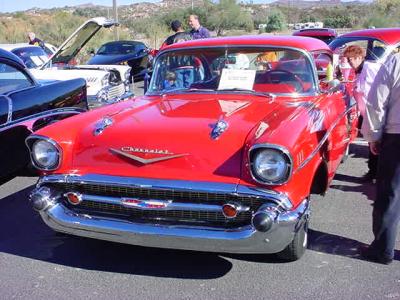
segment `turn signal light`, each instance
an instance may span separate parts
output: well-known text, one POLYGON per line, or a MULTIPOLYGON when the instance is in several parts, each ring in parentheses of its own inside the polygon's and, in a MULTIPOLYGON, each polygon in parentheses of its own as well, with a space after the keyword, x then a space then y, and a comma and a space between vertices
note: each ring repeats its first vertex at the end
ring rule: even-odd
POLYGON ((65 194, 64 194, 67 198, 69 203, 73 205, 77 205, 81 203, 82 201, 82 195, 79 193, 73 192, 69 192, 65 194))
POLYGON ((235 218, 237 215, 238 211, 236 206, 232 204, 224 204, 222 207, 222 211, 225 217, 228 218, 235 218))

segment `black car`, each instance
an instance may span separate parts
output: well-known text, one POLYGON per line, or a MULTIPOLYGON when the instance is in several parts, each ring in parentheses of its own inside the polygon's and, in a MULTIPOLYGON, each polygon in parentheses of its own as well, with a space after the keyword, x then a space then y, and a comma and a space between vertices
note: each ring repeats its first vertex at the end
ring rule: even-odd
POLYGON ((131 77, 135 80, 143 79, 151 63, 151 57, 149 54, 150 50, 144 43, 137 41, 114 41, 103 44, 91 59, 86 64, 93 65, 105 65, 116 64, 129 65, 131 68, 131 77))
POLYGON ((87 110, 86 83, 84 79, 76 79, 64 81, 56 81, 38 82, 33 78, 24 64, 17 56, 5 50, 0 49, 0 180, 27 165, 30 160, 29 152, 25 144, 25 138, 33 132, 43 127, 60 119, 83 112, 87 110))

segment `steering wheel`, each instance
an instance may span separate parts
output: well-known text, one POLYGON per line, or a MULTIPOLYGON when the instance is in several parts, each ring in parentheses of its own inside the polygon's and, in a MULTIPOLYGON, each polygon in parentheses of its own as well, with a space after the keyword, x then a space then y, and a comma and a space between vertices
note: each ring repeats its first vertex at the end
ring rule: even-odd
POLYGON ((273 83, 271 84, 287 83, 292 84, 294 87, 296 92, 303 92, 303 82, 300 77, 293 73, 289 71, 281 69, 276 69, 274 70, 270 70, 265 73, 262 77, 264 83, 273 83))

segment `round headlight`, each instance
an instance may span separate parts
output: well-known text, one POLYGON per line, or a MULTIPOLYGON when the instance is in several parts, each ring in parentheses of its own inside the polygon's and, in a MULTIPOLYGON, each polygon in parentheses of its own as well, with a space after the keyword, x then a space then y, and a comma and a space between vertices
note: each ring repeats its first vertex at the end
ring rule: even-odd
POLYGON ((33 143, 32 150, 32 157, 36 166, 41 169, 48 170, 53 169, 57 167, 60 159, 60 155, 59 151, 55 145, 48 141, 44 140, 39 140, 33 143))
POLYGON ((290 162, 287 155, 276 149, 257 149, 252 158, 252 173, 255 178, 260 181, 267 183, 282 183, 287 180, 289 176, 290 166, 290 162))

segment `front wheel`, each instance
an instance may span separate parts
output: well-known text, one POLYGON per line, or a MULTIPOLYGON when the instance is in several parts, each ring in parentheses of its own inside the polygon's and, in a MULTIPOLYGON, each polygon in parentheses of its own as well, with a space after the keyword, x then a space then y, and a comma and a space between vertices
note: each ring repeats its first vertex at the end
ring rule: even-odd
POLYGON ((295 234, 294 238, 292 241, 285 249, 278 253, 278 257, 286 261, 295 261, 301 258, 307 248, 308 242, 308 219, 307 217, 301 226, 295 234))

